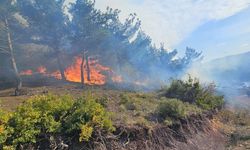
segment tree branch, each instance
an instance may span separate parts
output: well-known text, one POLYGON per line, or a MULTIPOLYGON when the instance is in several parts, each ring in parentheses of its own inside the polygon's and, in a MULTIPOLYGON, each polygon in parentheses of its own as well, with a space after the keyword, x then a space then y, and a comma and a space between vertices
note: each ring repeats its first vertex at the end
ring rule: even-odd
POLYGON ((6 48, 0 47, 0 50, 3 51, 9 52, 10 51, 6 50, 6 48))
POLYGON ((0 53, 5 54, 11 55, 10 54, 10 52, 4 49, 0 48, 0 53))
POLYGON ((7 47, 6 47, 0 46, 0 49, 4 49, 5 50, 9 48, 7 47))
POLYGON ((2 25, 2 27, 0 23, 0 30, 7 32, 6 26, 2 25))
POLYGON ((0 38, 0 41, 3 42, 9 42, 5 39, 0 38))

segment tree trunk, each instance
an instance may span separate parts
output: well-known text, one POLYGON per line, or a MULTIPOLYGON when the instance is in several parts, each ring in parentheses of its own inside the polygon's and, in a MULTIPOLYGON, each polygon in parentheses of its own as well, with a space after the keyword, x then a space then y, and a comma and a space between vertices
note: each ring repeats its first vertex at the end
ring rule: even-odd
POLYGON ((64 68, 61 61, 60 53, 57 49, 56 52, 57 61, 58 65, 62 80, 65 81, 66 81, 65 73, 64 72, 64 68))
POLYGON ((80 67, 81 71, 81 83, 83 89, 84 87, 85 82, 84 79, 84 62, 85 56, 85 52, 83 52, 82 56, 81 69, 80 67))
POLYGON ((21 88, 22 88, 22 81, 18 71, 15 58, 14 53, 13 46, 11 38, 11 35, 9 27, 8 20, 9 19, 5 18, 5 25, 7 30, 8 46, 10 53, 11 61, 12 65, 15 75, 16 79, 16 83, 15 96, 17 96, 21 93, 19 93, 21 88))
POLYGON ((90 77, 90 72, 89 59, 88 55, 86 55, 86 63, 87 71, 86 69, 87 73, 87 80, 90 81, 91 80, 90 77))

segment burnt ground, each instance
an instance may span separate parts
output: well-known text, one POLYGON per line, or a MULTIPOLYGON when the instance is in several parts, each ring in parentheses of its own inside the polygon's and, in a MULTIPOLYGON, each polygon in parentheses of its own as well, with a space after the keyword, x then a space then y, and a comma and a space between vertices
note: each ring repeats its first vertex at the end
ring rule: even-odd
MULTIPOLYGON (((219 117, 210 117, 214 115, 207 114, 199 116, 193 116, 169 127, 157 123, 157 120, 147 119, 146 117, 154 111, 157 105, 157 98, 154 93, 145 93, 121 90, 117 89, 115 90, 106 86, 95 87, 91 86, 87 86, 82 90, 78 84, 66 84, 50 85, 39 87, 40 86, 32 87, 25 87, 23 88, 20 96, 13 96, 14 89, 5 89, 0 91, 1 106, 4 110, 13 111, 16 107, 29 98, 36 95, 51 93, 62 95, 69 94, 75 97, 79 97, 83 95, 90 94, 103 98, 101 100, 109 111, 113 113, 112 119, 117 129, 116 137, 115 139, 110 137, 105 140, 110 144, 96 146, 95 149, 131 149, 149 149, 187 149, 194 150, 192 149, 211 150, 215 149, 221 150, 225 149, 240 150, 249 149, 250 140, 249 139, 250 128, 247 126, 237 127, 231 124, 226 127, 222 125, 226 123, 221 122, 219 117), (133 107, 128 109, 121 105, 121 95, 125 94, 131 96, 136 97, 136 102, 133 107), (232 141, 234 133, 236 136, 237 142, 232 141), (139 99, 147 99, 143 101, 139 99), (229 130, 226 133, 225 130, 229 130)), ((77 143, 73 149, 78 149, 77 143)))

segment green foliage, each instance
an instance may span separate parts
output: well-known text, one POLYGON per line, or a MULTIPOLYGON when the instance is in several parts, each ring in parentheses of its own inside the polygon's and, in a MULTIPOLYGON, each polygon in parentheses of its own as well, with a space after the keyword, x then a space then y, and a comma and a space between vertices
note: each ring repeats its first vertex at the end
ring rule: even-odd
POLYGON ((103 107, 107 107, 109 99, 108 97, 98 97, 100 98, 96 98, 96 102, 101 104, 103 107))
POLYGON ((108 131, 113 131, 114 127, 112 126, 112 122, 110 119, 110 115, 104 108, 101 104, 97 103, 95 99, 91 96, 86 96, 88 97, 83 97, 78 99, 70 111, 71 112, 65 119, 64 125, 63 126, 64 130, 68 133, 70 133, 81 130, 80 137, 80 141, 84 140, 88 141, 89 137, 91 137, 93 130, 100 130, 104 129, 108 131))
POLYGON ((163 99, 161 103, 159 105, 157 109, 159 116, 166 120, 166 119, 169 120, 169 118, 176 119, 184 118, 185 117, 191 114, 199 113, 201 112, 199 108, 198 108, 194 105, 184 102, 181 101, 176 99, 163 99))
POLYGON ((89 139, 92 135, 93 131, 93 127, 89 125, 82 125, 81 130, 79 141, 89 141, 89 139))
POLYGON ((120 105, 126 106, 124 107, 128 110, 137 110, 138 108, 137 109, 136 99, 135 101, 134 97, 130 97, 130 96, 125 94, 121 94, 120 96, 121 98, 120 105))
POLYGON ((10 130, 7 125, 8 122, 11 116, 11 114, 9 113, 3 112, 5 111, 0 110, 0 144, 4 143, 7 139, 9 134, 10 130))
POLYGON ((149 36, 141 30, 141 20, 134 14, 130 14, 123 22, 119 20, 119 10, 110 8, 103 12, 95 8, 95 1, 91 0, 77 0, 68 7, 70 18, 65 12, 64 5, 66 0, 40 0, 16 1, 15 5, 8 5, 12 2, 9 0, 2 0, 0 11, 2 13, 1 8, 11 13, 11 9, 7 6, 15 6, 16 10, 15 13, 21 16, 26 24, 26 29, 18 32, 15 35, 23 37, 20 45, 34 44, 31 49, 35 49, 34 54, 27 53, 25 47, 24 49, 18 45, 17 46, 21 49, 18 53, 17 61, 21 69, 20 70, 26 69, 25 66, 30 66, 27 69, 34 69, 42 65, 51 71, 59 70, 67 66, 71 64, 74 57, 82 54, 82 50, 88 51, 88 56, 102 56, 99 61, 109 65, 114 71, 118 63, 121 74, 134 75, 139 78, 145 77, 145 79, 154 75, 154 69, 150 69, 157 67, 162 69, 162 71, 171 71, 179 73, 195 60, 200 57, 201 54, 190 48, 187 48, 184 58, 174 59, 177 54, 177 49, 171 52, 167 51, 163 44, 160 48, 156 47, 149 36), (44 46, 43 50, 39 50, 36 44, 44 46), (46 57, 49 56, 55 56, 59 55, 62 60, 55 60, 60 58, 58 57, 46 57), (141 64, 144 64, 148 69, 142 69, 141 64), (58 62, 63 61, 63 65, 58 62), (61 65, 62 68, 56 68, 61 65))
POLYGON ((21 143, 36 143, 36 139, 38 135, 59 132, 61 128, 61 120, 66 114, 68 110, 72 107, 73 103, 73 99, 69 96, 61 96, 61 97, 53 95, 44 95, 40 96, 36 96, 30 99, 20 106, 17 109, 14 113, 9 122, 9 126, 14 129, 10 139, 14 145, 21 143))
POLYGON ((197 78, 193 79, 190 75, 187 81, 179 80, 173 80, 169 87, 164 88, 160 91, 163 96, 171 98, 176 98, 181 100, 185 102, 190 102, 188 103, 196 104, 200 107, 207 110, 213 109, 219 107, 220 107, 224 104, 224 100, 223 96, 220 96, 216 95, 215 87, 214 83, 207 86, 205 85, 201 85, 201 84, 197 78))
POLYGON ((158 104, 158 102, 154 96, 154 95, 147 94, 143 93, 124 93, 120 95, 120 103, 119 101, 120 106, 126 108, 127 110, 134 111, 139 111, 144 113, 148 112, 153 111, 154 107, 154 106, 158 104))
POLYGON ((189 75, 189 79, 187 81, 179 80, 173 80, 170 85, 171 86, 162 89, 163 95, 170 98, 176 98, 186 102, 193 103, 194 103, 197 98, 202 91, 202 89, 201 84, 200 84, 198 79, 192 79, 189 75))
POLYGON ((198 99, 197 98, 196 104, 200 107, 206 110, 208 110, 220 107, 224 105, 224 97, 222 96, 206 95, 206 97, 204 94, 204 96, 198 99))
POLYGON ((171 118, 167 117, 166 119, 165 117, 164 124, 167 126, 171 126, 173 124, 173 120, 171 118))
POLYGON ((146 93, 148 94, 137 92, 123 92, 117 99, 119 100, 119 104, 118 113, 116 113, 113 117, 113 119, 123 123, 126 124, 131 125, 150 126, 152 125, 150 119, 149 121, 149 116, 153 115, 160 101, 158 99, 156 94, 154 93, 146 93))
POLYGON ((88 141, 94 131, 101 130, 113 131, 114 129, 108 113, 101 104, 97 103, 95 98, 89 97, 85 97, 75 100, 70 96, 67 95, 63 96, 50 95, 44 95, 32 97, 23 104, 19 106, 15 112, 11 115, 7 115, 7 113, 0 111, 0 144, 7 146, 16 146, 28 143, 35 143, 41 138, 47 138, 54 134, 63 134, 72 135, 79 132, 79 141, 88 141))

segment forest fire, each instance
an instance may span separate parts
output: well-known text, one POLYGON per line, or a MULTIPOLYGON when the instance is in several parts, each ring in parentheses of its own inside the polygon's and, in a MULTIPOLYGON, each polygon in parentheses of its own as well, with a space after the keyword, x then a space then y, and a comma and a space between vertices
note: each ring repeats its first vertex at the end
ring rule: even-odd
POLYGON ((59 71, 56 71, 51 73, 47 72, 47 71, 46 67, 42 66, 39 67, 35 70, 37 71, 32 71, 31 69, 25 70, 20 72, 20 75, 24 75, 28 76, 32 75, 36 73, 37 74, 42 74, 44 76, 57 78, 55 79, 61 79, 61 76, 59 71))
MULTIPOLYGON (((84 80, 85 84, 94 85, 103 85, 106 83, 107 77, 101 73, 105 72, 110 72, 111 70, 110 68, 102 66, 102 65, 98 63, 98 60, 90 60, 88 64, 85 60, 83 64, 84 74, 84 80), (88 68, 87 64, 88 66, 89 64, 89 68, 88 68)), ((76 57, 73 65, 72 65, 67 68, 66 67, 65 74, 66 78, 68 81, 77 82, 81 82, 81 69, 82 58, 80 57, 76 57)))
POLYGON ((37 67, 37 71, 42 74, 46 74, 47 70, 44 66, 40 66, 38 69, 37 67))
POLYGON ((20 72, 20 75, 32 75, 33 73, 33 71, 29 69, 30 70, 27 70, 20 72))
MULTIPOLYGON (((87 61, 82 62, 82 58, 78 56, 74 58, 74 60, 73 64, 66 68, 64 72, 67 81, 76 82, 81 82, 81 66, 83 66, 84 78, 84 84, 93 85, 104 85, 106 82, 107 84, 108 76, 111 76, 109 77, 113 82, 120 83, 123 81, 121 76, 116 76, 111 69, 111 68, 99 64, 98 60, 94 59, 91 59, 87 61)), ((20 75, 25 75, 29 76, 35 74, 33 73, 38 73, 48 77, 53 77, 57 79, 62 79, 59 70, 56 71, 51 73, 47 71, 46 67, 42 66, 40 66, 35 71, 29 70, 31 69, 27 70, 21 72, 20 75)))

